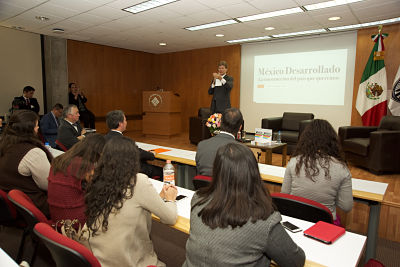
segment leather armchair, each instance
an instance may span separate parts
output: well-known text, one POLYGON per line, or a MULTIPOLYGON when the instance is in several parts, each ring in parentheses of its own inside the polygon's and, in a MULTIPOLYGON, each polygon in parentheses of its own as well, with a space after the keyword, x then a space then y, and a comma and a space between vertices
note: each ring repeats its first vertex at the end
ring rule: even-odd
POLYGON ((339 128, 339 137, 345 156, 346 160, 356 165, 366 168, 371 172, 378 175, 384 172, 400 172, 400 116, 384 116, 381 121, 379 127, 367 126, 345 126, 339 128))
POLYGON ((293 152, 297 144, 300 135, 307 125, 311 122, 314 117, 313 113, 303 113, 285 112, 282 117, 266 118, 262 119, 261 127, 265 129, 272 129, 274 135, 277 131, 281 131, 281 141, 287 144, 287 153, 290 154, 293 152))
POLYGON ((198 115, 197 117, 190 117, 189 120, 189 138, 191 143, 196 144, 203 140, 211 137, 211 135, 208 129, 205 124, 207 120, 211 115, 211 113, 210 108, 199 108, 198 115))

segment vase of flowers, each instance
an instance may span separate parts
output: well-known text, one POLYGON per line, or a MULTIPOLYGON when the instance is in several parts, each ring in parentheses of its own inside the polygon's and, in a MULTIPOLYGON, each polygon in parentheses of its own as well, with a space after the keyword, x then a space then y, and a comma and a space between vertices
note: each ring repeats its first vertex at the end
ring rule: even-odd
POLYGON ((221 113, 213 113, 208 119, 206 123, 206 125, 208 128, 212 136, 213 136, 219 133, 220 131, 220 127, 222 115, 221 113))

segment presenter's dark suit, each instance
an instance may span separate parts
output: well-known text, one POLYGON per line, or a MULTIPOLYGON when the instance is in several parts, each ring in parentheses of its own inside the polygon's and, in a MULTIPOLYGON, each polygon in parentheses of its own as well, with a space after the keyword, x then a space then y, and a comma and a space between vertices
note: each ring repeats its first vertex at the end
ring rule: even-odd
POLYGON ((29 98, 29 106, 26 102, 25 98, 22 96, 18 97, 15 97, 13 103, 15 102, 19 102, 18 109, 24 109, 33 111, 37 113, 39 113, 40 107, 36 98, 29 98))
POLYGON ((80 114, 80 120, 84 123, 84 127, 87 128, 95 129, 95 117, 93 113, 89 110, 87 108, 85 105, 86 101, 87 103, 87 98, 79 94, 76 100, 71 92, 69 94, 69 104, 72 104, 77 106, 80 114))
POLYGON ((61 120, 60 121, 60 125, 58 129, 57 140, 63 144, 67 149, 70 149, 75 143, 79 142, 79 141, 78 137, 81 135, 82 129, 81 125, 78 123, 76 123, 78 131, 76 130, 74 126, 64 119, 63 119, 61 120))
POLYGON ((231 107, 230 98, 230 91, 232 90, 233 86, 233 77, 226 75, 222 78, 225 79, 226 83, 220 86, 216 86, 212 89, 212 83, 208 91, 208 95, 213 95, 211 103, 211 107, 210 107, 212 114, 217 113, 223 113, 224 110, 231 107))
POLYGON ((208 176, 212 176, 212 171, 213 165, 217 150, 222 146, 231 143, 236 142, 236 140, 230 135, 223 133, 221 133, 213 137, 202 141, 198 144, 197 149, 196 157, 195 158, 196 162, 197 174, 202 175, 208 176))
POLYGON ((55 142, 57 138, 58 129, 59 121, 54 115, 51 111, 42 117, 40 121, 40 130, 45 140, 45 142, 49 143, 51 147, 55 148, 56 145, 55 142))
MULTIPOLYGON (((146 161, 149 160, 154 160, 155 158, 153 153, 144 150, 138 147, 140 153, 140 157, 141 171, 139 172, 146 174, 149 178, 158 177, 162 180, 163 176, 163 171, 161 167, 155 166, 147 163, 146 161)), ((105 136, 106 142, 115 137, 119 137, 123 136, 122 134, 116 131, 109 131, 105 136)))

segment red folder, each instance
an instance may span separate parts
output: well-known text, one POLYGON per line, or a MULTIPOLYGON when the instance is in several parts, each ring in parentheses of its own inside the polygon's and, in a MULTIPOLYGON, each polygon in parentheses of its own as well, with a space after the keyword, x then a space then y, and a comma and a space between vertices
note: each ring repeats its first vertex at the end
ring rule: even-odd
POLYGON ((327 244, 331 244, 341 236, 345 233, 345 229, 341 227, 328 223, 322 221, 318 221, 316 224, 304 231, 304 235, 308 237, 312 238, 327 244))

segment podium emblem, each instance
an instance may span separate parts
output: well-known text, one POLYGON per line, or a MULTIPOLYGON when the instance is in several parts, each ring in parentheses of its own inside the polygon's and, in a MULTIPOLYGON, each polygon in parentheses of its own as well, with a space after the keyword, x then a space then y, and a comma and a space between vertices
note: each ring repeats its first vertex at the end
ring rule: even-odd
POLYGON ((156 108, 160 105, 158 104, 162 104, 162 96, 158 94, 154 94, 150 95, 148 100, 151 107, 156 108))

